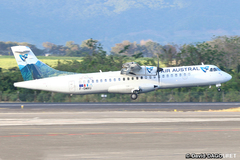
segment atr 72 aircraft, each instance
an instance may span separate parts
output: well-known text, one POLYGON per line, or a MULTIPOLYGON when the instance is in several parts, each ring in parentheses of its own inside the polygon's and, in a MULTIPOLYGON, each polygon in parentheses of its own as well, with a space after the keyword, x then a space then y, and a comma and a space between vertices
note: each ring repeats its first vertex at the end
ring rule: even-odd
POLYGON ((229 81, 232 77, 232 76, 213 65, 199 65, 175 67, 159 68, 159 61, 157 66, 141 66, 134 62, 130 62, 123 64, 123 68, 119 71, 102 72, 102 71, 95 73, 89 73, 85 74, 68 72, 56 70, 52 68, 40 61, 36 57, 29 47, 25 46, 15 46, 11 48, 16 60, 24 80, 23 82, 14 83, 14 86, 24 88, 71 94, 83 94, 106 93, 114 93, 131 94, 131 99, 135 100, 138 96, 138 94, 153 91, 157 89, 161 89, 181 87, 208 86, 215 85, 218 87, 218 91, 221 91, 220 87, 222 83, 229 81))

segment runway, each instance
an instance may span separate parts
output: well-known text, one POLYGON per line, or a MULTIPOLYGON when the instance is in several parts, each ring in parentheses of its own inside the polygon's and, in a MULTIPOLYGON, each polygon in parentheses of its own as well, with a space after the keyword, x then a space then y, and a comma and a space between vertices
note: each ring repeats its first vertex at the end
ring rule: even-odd
POLYGON ((1 104, 0 115, 0 160, 33 160, 37 159, 50 160, 65 160, 88 159, 153 159, 185 159, 186 154, 212 153, 216 154, 220 153, 227 159, 239 159, 240 155, 240 147, 239 143, 240 133, 240 112, 195 112, 191 111, 179 112, 168 112, 177 106, 169 106, 169 111, 156 111, 157 105, 152 105, 151 110, 148 110, 150 105, 146 105, 136 109, 132 108, 128 110, 119 105, 121 109, 116 109, 110 110, 108 105, 90 105, 84 104, 84 108, 78 105, 58 104, 32 104, 24 104, 24 109, 20 109, 18 104, 1 104), (89 105, 91 109, 83 109, 89 105))
POLYGON ((172 111, 175 109, 182 111, 211 110, 216 110, 232 108, 240 107, 240 102, 233 102, 229 103, 225 102, 220 102, 216 103, 0 103, 0 111, 3 112, 9 112, 7 111, 13 112, 13 110, 18 111, 16 112, 20 112, 23 110, 19 110, 23 104, 24 108, 24 112, 29 112, 38 110, 39 111, 50 112, 55 111, 59 112, 60 111, 172 111))

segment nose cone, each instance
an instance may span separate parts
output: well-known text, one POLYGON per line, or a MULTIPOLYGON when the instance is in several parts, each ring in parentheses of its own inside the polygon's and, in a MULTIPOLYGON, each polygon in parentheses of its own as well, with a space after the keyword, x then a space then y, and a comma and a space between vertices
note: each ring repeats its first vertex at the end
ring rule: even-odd
POLYGON ((232 79, 232 76, 230 74, 226 73, 225 77, 226 81, 228 81, 232 79))

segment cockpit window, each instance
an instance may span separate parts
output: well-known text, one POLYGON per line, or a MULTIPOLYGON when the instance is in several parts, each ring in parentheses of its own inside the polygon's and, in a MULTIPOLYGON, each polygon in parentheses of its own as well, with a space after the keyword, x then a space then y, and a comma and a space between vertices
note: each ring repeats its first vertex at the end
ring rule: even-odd
POLYGON ((217 68, 210 68, 210 72, 221 71, 220 69, 216 67, 217 68))

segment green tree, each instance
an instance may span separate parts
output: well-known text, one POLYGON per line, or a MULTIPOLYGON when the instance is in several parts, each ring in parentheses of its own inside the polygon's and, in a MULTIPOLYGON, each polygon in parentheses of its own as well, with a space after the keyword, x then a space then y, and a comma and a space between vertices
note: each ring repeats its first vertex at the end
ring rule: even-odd
POLYGON ((223 53, 224 55, 224 56, 221 60, 222 65, 226 68, 230 70, 232 69, 233 70, 237 72, 240 72, 240 36, 217 36, 219 37, 215 37, 212 41, 208 42, 210 45, 215 46, 213 45, 218 46, 217 49, 218 51, 223 53))
POLYGON ((205 42, 201 43, 197 43, 196 45, 191 44, 185 45, 183 45, 180 51, 177 56, 179 60, 179 64, 182 65, 200 65, 202 62, 206 64, 212 64, 216 65, 220 67, 221 65, 221 60, 224 56, 224 54, 223 53, 218 51, 216 45, 213 47, 209 44, 205 42))
POLYGON ((161 61, 164 62, 165 65, 169 67, 171 66, 178 65, 177 52, 178 54, 176 47, 177 49, 177 45, 173 45, 167 44, 169 45, 164 45, 162 48, 162 53, 160 55, 161 61), (175 64, 174 62, 175 60, 175 64))

